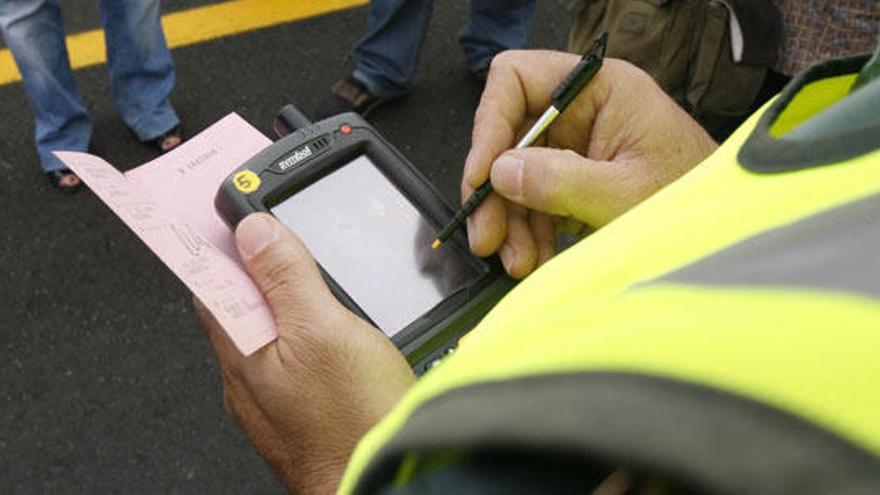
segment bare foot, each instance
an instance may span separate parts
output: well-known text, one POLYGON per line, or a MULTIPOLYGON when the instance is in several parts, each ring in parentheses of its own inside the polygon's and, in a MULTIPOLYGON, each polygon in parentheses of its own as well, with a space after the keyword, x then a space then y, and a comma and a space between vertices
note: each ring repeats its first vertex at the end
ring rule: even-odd
POLYGON ((78 176, 73 173, 69 173, 60 178, 58 182, 59 186, 63 188, 68 188, 68 189, 77 187, 81 185, 81 180, 78 176))
POLYGON ((179 146, 183 141, 181 129, 180 125, 178 125, 173 128, 153 139, 152 144, 163 154, 179 146))
POLYGON ((71 194, 77 192, 82 185, 81 179, 71 171, 66 169, 50 171, 46 173, 49 180, 53 187, 65 193, 71 194))
POLYGON ((182 137, 175 135, 168 135, 161 141, 160 146, 163 153, 167 152, 179 146, 182 142, 182 137))

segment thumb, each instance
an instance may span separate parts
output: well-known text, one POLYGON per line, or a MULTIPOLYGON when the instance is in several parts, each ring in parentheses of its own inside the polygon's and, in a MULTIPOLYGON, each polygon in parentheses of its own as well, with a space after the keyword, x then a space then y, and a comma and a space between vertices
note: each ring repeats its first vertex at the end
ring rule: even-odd
POLYGON ((325 308, 332 306, 335 300, 323 280, 313 258, 299 238, 272 216, 264 213, 256 213, 248 216, 238 224, 235 233, 236 244, 249 274, 264 296, 272 310, 279 327, 284 327, 283 323, 297 323, 307 315, 313 315, 325 308))
POLYGON ((509 151, 498 157, 492 164, 490 178, 494 190, 509 200, 533 210, 554 215, 573 217, 585 223, 594 224, 608 216, 609 205, 603 204, 608 196, 604 190, 609 186, 608 167, 609 163, 587 159, 573 151, 536 147, 509 151))

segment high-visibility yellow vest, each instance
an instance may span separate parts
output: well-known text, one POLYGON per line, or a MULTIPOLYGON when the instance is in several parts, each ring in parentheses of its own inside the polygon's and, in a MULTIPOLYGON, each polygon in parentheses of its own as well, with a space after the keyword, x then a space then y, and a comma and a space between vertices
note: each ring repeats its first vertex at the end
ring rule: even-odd
POLYGON ((482 449, 568 452, 693 481, 699 486, 735 493, 880 493, 880 112, 870 112, 871 98, 859 103, 858 91, 880 100, 879 80, 847 96, 865 56, 819 64, 802 75, 694 170, 629 212, 547 263, 513 290, 466 339, 459 351, 418 382, 393 411, 361 441, 351 460, 340 491, 365 492, 414 480, 439 458, 454 459, 482 449))

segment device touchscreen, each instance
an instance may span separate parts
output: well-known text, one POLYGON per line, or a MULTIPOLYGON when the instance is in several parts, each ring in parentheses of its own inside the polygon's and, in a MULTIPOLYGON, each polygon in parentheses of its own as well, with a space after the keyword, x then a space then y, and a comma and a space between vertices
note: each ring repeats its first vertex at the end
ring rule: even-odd
POLYGON ((469 259, 452 247, 436 250, 429 247, 436 233, 420 212, 386 177, 367 156, 362 155, 271 208, 273 214, 300 236, 313 255, 327 272, 374 322, 390 337, 459 289, 475 281, 487 271, 477 259, 469 259))

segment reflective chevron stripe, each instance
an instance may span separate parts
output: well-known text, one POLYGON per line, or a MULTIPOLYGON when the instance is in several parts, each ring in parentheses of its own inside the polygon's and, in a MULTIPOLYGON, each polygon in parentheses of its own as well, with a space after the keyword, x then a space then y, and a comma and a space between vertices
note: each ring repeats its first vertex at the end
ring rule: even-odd
POLYGON ((760 234, 662 277, 658 282, 672 282, 721 285, 797 287, 851 292, 880 298, 880 195, 873 195, 760 234))

